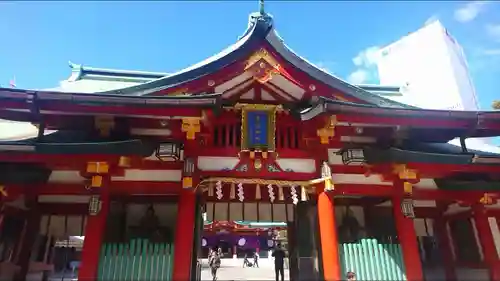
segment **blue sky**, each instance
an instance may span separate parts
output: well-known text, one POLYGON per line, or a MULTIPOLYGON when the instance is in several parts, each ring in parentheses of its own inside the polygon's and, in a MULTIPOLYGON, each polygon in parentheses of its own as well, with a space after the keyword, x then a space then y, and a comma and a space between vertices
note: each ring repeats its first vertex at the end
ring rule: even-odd
MULTIPOLYGON (((3 38, 0 45, 0 84, 8 86, 9 80, 15 77, 18 88, 51 88, 70 76, 68 61, 93 67, 169 72, 173 72, 211 56, 237 40, 247 26, 248 14, 258 10, 258 0, 249 1, 196 2, 192 1, 174 2, 170 1, 140 2, 23 2, 0 2, 0 33, 3 38)), ((489 109, 492 100, 500 97, 500 2, 473 2, 433 1, 391 2, 365 1, 355 2, 271 1, 267 0, 266 11, 272 14, 279 34, 292 49, 312 62, 345 79, 355 79, 373 83, 378 82, 372 65, 354 65, 366 52, 388 44, 417 29, 430 19, 439 19, 464 48, 482 108, 489 109)))

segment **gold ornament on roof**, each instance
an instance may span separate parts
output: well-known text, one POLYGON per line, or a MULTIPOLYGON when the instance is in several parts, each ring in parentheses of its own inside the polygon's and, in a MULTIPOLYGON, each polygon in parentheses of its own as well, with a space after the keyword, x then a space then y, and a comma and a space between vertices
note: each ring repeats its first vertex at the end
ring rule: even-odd
POLYGON ((480 198, 479 202, 484 205, 492 205, 494 204, 494 200, 488 193, 484 193, 484 195, 480 198))
POLYGON ((245 71, 251 71, 254 79, 263 84, 266 83, 272 79, 273 75, 280 74, 281 65, 277 61, 273 56, 271 56, 267 50, 262 48, 257 51, 251 55, 245 64, 245 71))

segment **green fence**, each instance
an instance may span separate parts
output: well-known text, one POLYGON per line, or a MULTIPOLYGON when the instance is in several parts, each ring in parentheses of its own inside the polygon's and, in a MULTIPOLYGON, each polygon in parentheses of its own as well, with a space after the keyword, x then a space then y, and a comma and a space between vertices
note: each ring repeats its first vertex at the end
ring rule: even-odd
POLYGON ((105 243, 102 248, 100 258, 98 277, 100 281, 121 280, 131 281, 138 280, 172 280, 172 272, 173 256, 174 246, 167 243, 152 243, 145 239, 135 239, 127 243, 105 243))
POLYGON ((340 259, 344 277, 349 270, 356 273, 357 280, 406 280, 405 272, 401 248, 400 244, 381 244, 375 239, 363 239, 356 243, 352 243, 340 244, 340 259))

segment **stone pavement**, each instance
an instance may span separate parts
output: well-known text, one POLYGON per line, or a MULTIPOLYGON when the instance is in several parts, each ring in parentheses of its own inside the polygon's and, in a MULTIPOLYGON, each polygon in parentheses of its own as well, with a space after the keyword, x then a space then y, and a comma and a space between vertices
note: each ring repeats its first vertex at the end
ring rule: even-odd
MULTIPOLYGON (((222 259, 221 263, 221 267, 218 272, 218 281, 245 280, 249 280, 247 281, 256 280, 275 280, 274 270, 274 266, 273 262, 262 258, 259 262, 260 268, 243 268, 242 265, 243 262, 242 259, 232 260, 234 259, 222 259)), ((211 281, 212 277, 206 259, 204 259, 202 266, 201 281, 211 281)), ((289 280, 289 274, 288 269, 285 269, 285 280, 289 280)))

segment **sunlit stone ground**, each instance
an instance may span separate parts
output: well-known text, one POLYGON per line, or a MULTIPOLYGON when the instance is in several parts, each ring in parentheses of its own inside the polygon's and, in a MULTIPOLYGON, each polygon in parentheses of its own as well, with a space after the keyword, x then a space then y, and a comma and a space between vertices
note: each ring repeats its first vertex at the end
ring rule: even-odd
MULTIPOLYGON (((222 281, 231 280, 275 280, 274 269, 274 264, 272 260, 264 259, 260 259, 259 264, 260 268, 242 268, 243 259, 237 259, 236 260, 230 259, 222 259, 221 267, 218 272, 218 280, 222 281)), ((204 281, 212 280, 211 274, 206 259, 204 259, 202 268, 201 279, 204 281)), ((288 269, 285 269, 285 280, 289 280, 289 276, 288 269)))

